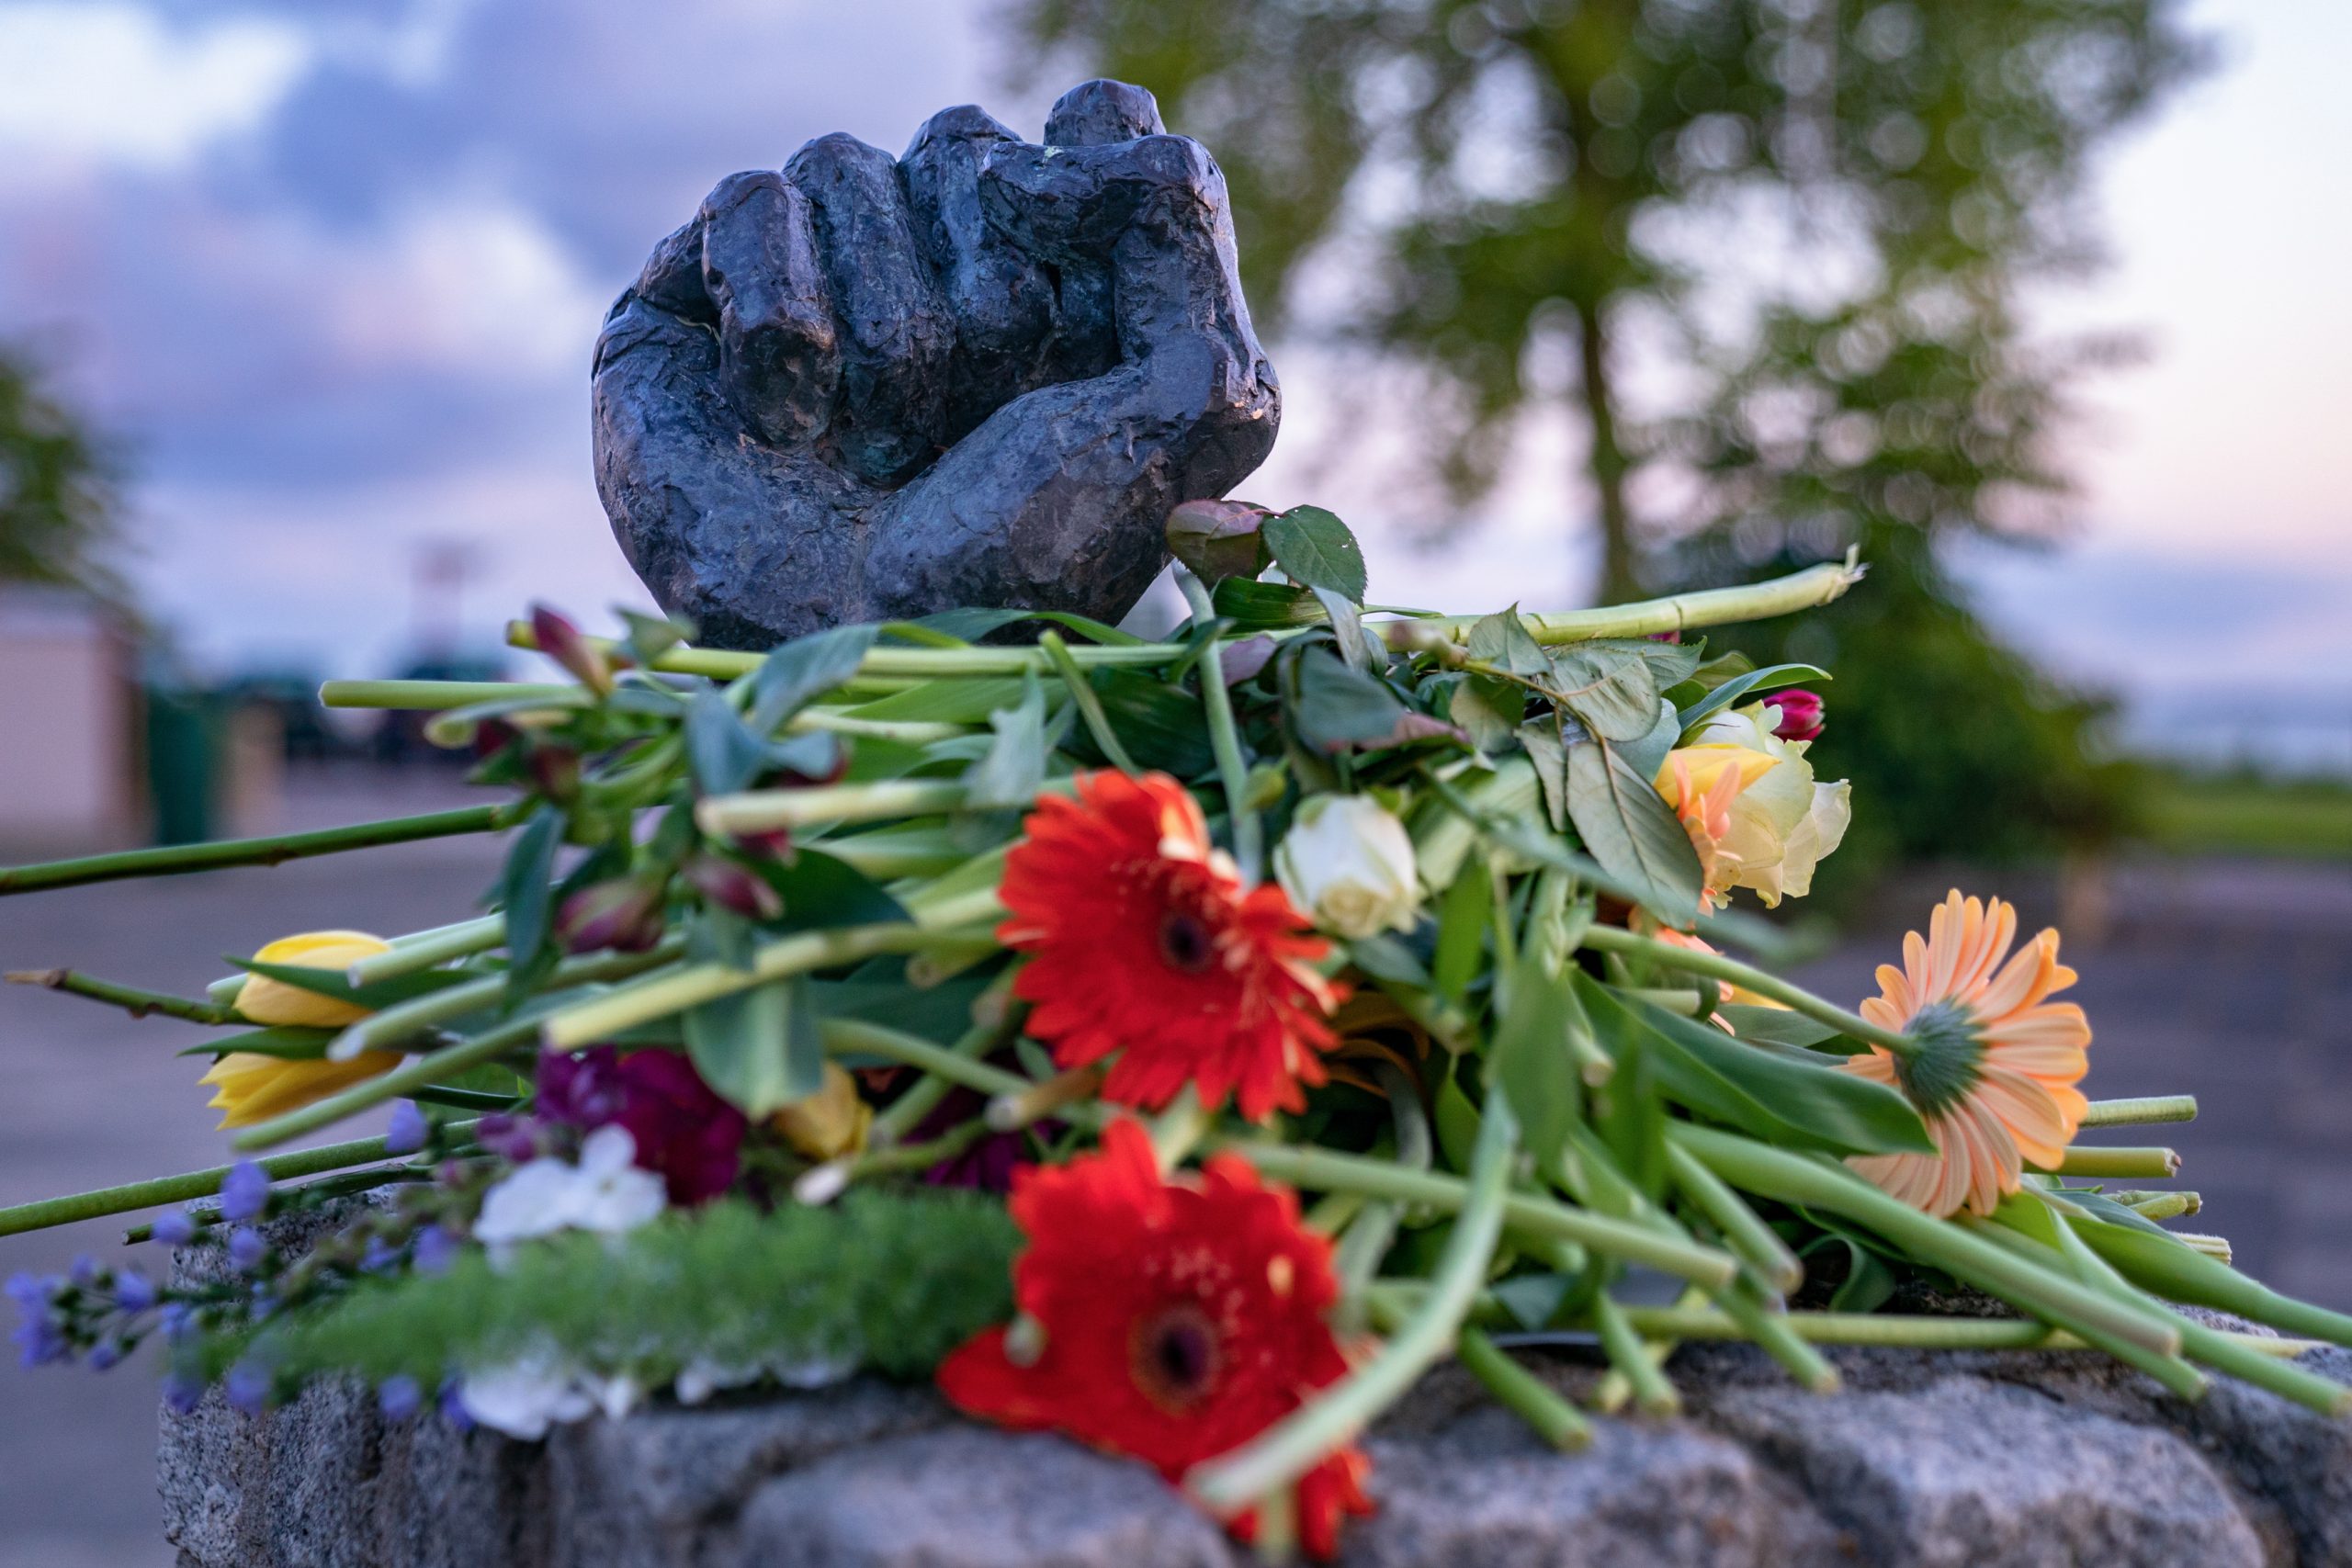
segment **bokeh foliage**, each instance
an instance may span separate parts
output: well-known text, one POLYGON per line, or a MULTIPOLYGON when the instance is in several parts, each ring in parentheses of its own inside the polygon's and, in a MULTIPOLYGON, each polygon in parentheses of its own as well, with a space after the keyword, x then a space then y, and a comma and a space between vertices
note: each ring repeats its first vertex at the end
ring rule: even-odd
POLYGON ((2082 188, 2092 155, 2203 62, 2174 0, 1014 0, 1038 70, 1095 70, 1152 87, 1173 125, 1214 146, 1230 182, 1250 298, 1271 324, 1328 333, 1410 362, 1429 378, 1422 420, 1429 458, 1463 502, 1487 489, 1530 409, 1565 403, 1589 439, 1569 490, 1600 531, 1602 596, 1763 575, 1862 546, 1873 583, 1793 635, 1838 641, 1832 767, 1851 769, 1891 852, 2023 852, 2110 836, 2129 822, 2125 773, 2097 761, 2101 705, 2058 690, 1989 637, 1940 559, 1948 539, 2037 536, 2063 517, 2067 479, 2052 449, 2074 378, 2118 345, 2034 342, 2020 321, 2023 289, 2098 261, 2082 188), (1627 389, 1634 333, 1682 382, 1668 407, 1646 406, 1627 389), (1319 254, 1344 259, 1306 288, 1319 254))
POLYGON ((115 458, 68 410, 43 389, 34 361, 0 344, 0 581, 72 587, 119 599, 121 586, 106 558, 119 537, 115 458))

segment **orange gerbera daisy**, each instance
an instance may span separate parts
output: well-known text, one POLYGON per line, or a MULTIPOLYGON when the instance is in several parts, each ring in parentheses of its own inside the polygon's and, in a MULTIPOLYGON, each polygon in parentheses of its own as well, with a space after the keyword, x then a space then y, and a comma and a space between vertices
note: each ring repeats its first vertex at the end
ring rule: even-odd
MULTIPOLYGON (((937 1373, 943 1393, 966 1412, 1020 1429, 1058 1429, 1102 1449, 1144 1460, 1170 1480, 1251 1439, 1347 1371, 1327 1317, 1338 1296, 1329 1242, 1303 1226, 1293 1192, 1262 1185, 1248 1162, 1230 1155, 1211 1157, 1196 1179, 1165 1179, 1142 1127, 1124 1119, 1106 1130, 1101 1151, 1057 1168, 1026 1167, 1015 1174, 1009 1209, 1029 1240, 1013 1270, 1017 1304, 1044 1333, 1041 1351, 1015 1359, 1002 1328, 986 1330, 947 1358, 937 1373)), ((1369 1461, 1351 1447, 1329 1456, 1298 1482, 1296 1516, 1302 1543, 1317 1558, 1332 1555, 1343 1515, 1372 1511, 1362 1487, 1369 1461)), ((1244 1514, 1232 1526, 1245 1540, 1255 1532, 1255 1517, 1244 1514)))
POLYGON ((1248 1119, 1304 1107, 1302 1086, 1326 1081, 1317 1053, 1335 1043, 1327 1018, 1345 993, 1310 966, 1329 950, 1276 883, 1244 889, 1230 858, 1212 847, 1199 806, 1175 778, 1102 772, 1079 775, 1076 799, 1047 795, 1025 822, 1026 838, 1009 853, 999 894, 1011 917, 999 928, 999 940, 1033 956, 1014 982, 1017 995, 1034 1004, 1027 1027, 1068 1069, 1116 1055, 1102 1089, 1106 1100, 1144 1108, 1162 1107, 1190 1081, 1212 1110, 1232 1094, 1248 1119))
POLYGON ((1921 1113, 1938 1153, 1855 1156, 1848 1164, 1890 1194, 1929 1213, 1946 1217, 1962 1207, 1985 1215, 2019 1186, 2023 1163, 2054 1168, 2079 1127, 2087 1101, 2074 1087, 2086 1072, 2090 1030, 2080 1006, 2045 999, 2075 983, 2076 972, 2058 963, 2059 932, 2045 929, 2004 964, 2017 932, 2015 909, 2000 899, 1964 898, 1955 888, 1933 913, 1928 938, 1905 933, 1903 969, 1883 964, 1876 973, 1883 993, 1860 1005, 1869 1022, 1909 1034, 1923 1049, 1906 1060, 1879 1048, 1847 1060, 1847 1069, 1898 1088, 1921 1113))

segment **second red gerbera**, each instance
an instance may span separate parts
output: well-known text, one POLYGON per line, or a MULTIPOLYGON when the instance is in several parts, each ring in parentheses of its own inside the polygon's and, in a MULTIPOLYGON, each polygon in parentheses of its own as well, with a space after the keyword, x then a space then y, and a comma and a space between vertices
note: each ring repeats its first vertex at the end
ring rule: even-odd
MULTIPOLYGON (((1019 1429, 1053 1428, 1149 1463, 1172 1483, 1198 1463, 1245 1444, 1347 1371, 1327 1318, 1338 1294, 1328 1241, 1303 1227, 1291 1192, 1262 1186, 1250 1165, 1230 1154, 1209 1159, 1197 1179, 1165 1180, 1142 1127, 1124 1119, 1106 1130, 1101 1151, 1057 1168, 1027 1168, 1016 1173, 1009 1209, 1029 1240, 1013 1271, 1018 1307, 1044 1331, 1040 1353, 1014 1361, 1002 1329, 987 1330, 950 1356, 937 1373, 942 1392, 962 1410, 1019 1429)), ((1301 1540, 1316 1557, 1330 1556, 1343 1515, 1372 1511, 1362 1486, 1369 1462, 1351 1447, 1332 1453, 1298 1481, 1296 1516, 1301 1540)), ((1232 1521, 1245 1540, 1255 1530, 1253 1516, 1232 1521)))
POLYGON ((1007 860, 999 896, 1010 913, 999 939, 1033 957, 1016 980, 1016 994, 1034 1004, 1027 1027, 1069 1068, 1117 1054, 1102 1091, 1114 1102, 1149 1108, 1164 1106, 1190 1081, 1212 1110, 1232 1093, 1248 1119, 1305 1106, 1301 1086, 1325 1081, 1317 1053, 1335 1043, 1326 1020, 1343 994, 1310 966, 1329 950, 1277 884, 1244 889, 1230 859, 1212 847, 1199 806, 1178 780, 1158 773, 1136 777, 1105 772, 1079 775, 1076 798, 1043 798, 1007 860))

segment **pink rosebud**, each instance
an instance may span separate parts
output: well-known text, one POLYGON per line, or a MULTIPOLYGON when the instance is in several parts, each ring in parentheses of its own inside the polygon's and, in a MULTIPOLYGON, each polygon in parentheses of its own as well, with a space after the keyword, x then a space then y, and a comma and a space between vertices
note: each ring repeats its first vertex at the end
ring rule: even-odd
POLYGON ((1264 566, 1267 555, 1261 530, 1270 513, 1245 502, 1215 500, 1183 502, 1170 512, 1165 523, 1165 536, 1172 555, 1204 582, 1212 586, 1226 577, 1255 578, 1264 566))
POLYGON ((1679 627, 1659 633, 1648 634, 1647 639, 1663 643, 1679 645, 1683 638, 1679 627))
POLYGON ((724 908, 754 921, 773 920, 783 912, 783 898, 764 878, 737 863, 708 853, 692 855, 682 867, 684 879, 712 905, 724 908))
POLYGON ((641 874, 607 880, 581 889, 565 899, 557 916, 556 931, 569 952, 576 953, 606 949, 623 952, 643 952, 652 947, 663 932, 664 889, 660 880, 641 874))
POLYGON ((536 647, 600 696, 609 694, 614 688, 611 660, 587 638, 572 622, 546 605, 533 606, 531 623, 536 647))
POLYGON ((1774 733, 1780 739, 1795 741, 1811 741, 1823 733, 1824 702, 1817 694, 1803 689, 1789 689, 1766 699, 1768 705, 1777 710, 1779 716, 1774 733))
POLYGON ((797 859, 797 852, 790 829, 777 829, 737 833, 729 836, 732 846, 740 852, 752 858, 771 861, 789 865, 797 859))

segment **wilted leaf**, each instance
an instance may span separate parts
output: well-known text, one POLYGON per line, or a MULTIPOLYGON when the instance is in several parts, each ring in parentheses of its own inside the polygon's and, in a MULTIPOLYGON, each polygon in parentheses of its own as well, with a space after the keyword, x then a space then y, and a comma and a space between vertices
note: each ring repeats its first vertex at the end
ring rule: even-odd
POLYGON ((1659 691, 1648 660, 1638 652, 1583 643, 1555 650, 1551 659, 1552 675, 1544 689, 1597 736, 1611 741, 1635 741, 1648 735, 1657 723, 1659 691))
POLYGON ((1455 680, 1449 696, 1448 710, 1452 717, 1481 751, 1492 752, 1507 748, 1525 712, 1526 689, 1510 682, 1476 675, 1464 675, 1455 680))
POLYGON ((1551 663, 1541 645, 1529 634, 1515 604, 1510 610, 1487 615, 1474 624, 1465 641, 1468 658, 1526 677, 1541 677, 1550 672, 1551 663))
POLYGON ((1540 721, 1522 726, 1517 732, 1518 738, 1532 761, 1541 784, 1548 818, 1555 831, 1564 831, 1566 826, 1566 750, 1555 721, 1540 721))

